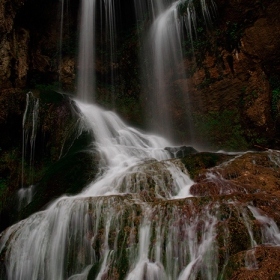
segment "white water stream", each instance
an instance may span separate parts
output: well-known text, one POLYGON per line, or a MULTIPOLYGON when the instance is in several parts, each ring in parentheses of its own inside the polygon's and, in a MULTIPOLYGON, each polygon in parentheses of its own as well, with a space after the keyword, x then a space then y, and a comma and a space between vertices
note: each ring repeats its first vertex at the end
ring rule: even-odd
MULTIPOLYGON (((182 43, 186 32, 192 43, 195 36, 196 38, 197 18, 197 9, 200 9, 207 26, 211 21, 211 15, 210 11, 214 9, 214 1, 207 4, 205 0, 194 1, 192 0, 149 0, 145 1, 141 0, 134 0, 136 17, 140 25, 149 20, 151 23, 147 33, 143 32, 141 39, 143 46, 140 59, 142 64, 143 88, 146 89, 148 84, 149 90, 147 97, 146 108, 148 123, 151 129, 159 133, 169 139, 174 140, 174 122, 175 124, 174 112, 171 112, 171 106, 178 107, 179 105, 173 104, 175 95, 180 99, 180 103, 183 104, 185 113, 187 119, 184 124, 187 128, 187 138, 189 143, 193 143, 194 134, 191 105, 186 84, 186 76, 183 56, 182 43), (183 6, 184 12, 180 13, 178 9, 179 6, 183 6), (184 91, 179 87, 184 82, 184 91)), ((141 25, 137 27, 141 30, 141 25)))
MULTIPOLYGON (((170 104, 170 100, 171 94, 174 94, 174 88, 168 88, 166 81, 167 73, 173 70, 177 72, 179 71, 175 68, 183 61, 181 50, 180 22, 177 7, 180 1, 180 0, 171 4, 171 6, 165 10, 161 11, 154 21, 151 27, 147 40, 146 46, 147 48, 146 53, 152 53, 152 64, 153 66, 152 75, 149 75, 153 93, 148 103, 148 110, 152 112, 152 117, 154 121, 153 129, 157 128, 161 128, 161 132, 164 131, 164 134, 171 139, 172 133, 173 122, 168 108, 170 104)), ((175 74, 174 81, 180 78, 184 78, 184 74, 182 75, 175 74)))
MULTIPOLYGON (((76 102, 84 117, 84 129, 92 130, 95 138, 93 148, 97 149, 100 155, 100 176, 79 195, 72 197, 63 197, 54 202, 47 210, 33 215, 13 226, 2 236, 0 252, 3 248, 7 249, 6 256, 6 266, 9 279, 65 279, 76 274, 80 275, 87 266, 93 264, 99 259, 92 245, 93 239, 98 237, 93 233, 92 222, 96 223, 96 231, 100 225, 98 219, 104 220, 105 224, 105 235, 101 253, 103 261, 97 279, 101 279, 101 275, 105 274, 111 259, 112 250, 108 245, 109 233, 114 226, 120 228, 123 222, 121 213, 116 216, 115 199, 112 195, 123 197, 127 194, 134 194, 135 203, 139 205, 145 218, 138 225, 140 236, 139 244, 135 243, 135 254, 139 256, 130 263, 131 268, 135 267, 132 274, 138 273, 138 268, 143 259, 147 260, 147 249, 142 249, 149 247, 150 237, 149 230, 153 211, 148 204, 144 204, 139 194, 151 191, 151 184, 154 184, 154 197, 159 198, 170 199, 181 193, 189 197, 189 188, 192 183, 187 174, 182 171, 182 164, 166 161, 169 157, 168 152, 163 148, 170 145, 167 141, 160 137, 144 134, 126 125, 113 112, 105 111, 94 105, 76 102), (70 257, 73 262, 70 271, 67 271, 67 261, 70 257), (109 196, 110 203, 104 203, 104 196, 109 196), (95 214, 98 220, 92 219, 90 214, 91 211, 95 214), (89 203, 94 198, 98 201, 96 205, 89 203), (90 211, 90 207, 96 209, 90 211)), ((124 211, 125 205, 119 204, 120 212, 124 211)), ((180 272, 178 267, 177 271, 174 275, 180 272)))
MULTIPOLYGON (((93 131, 95 138, 95 144, 99 152, 102 173, 97 180, 90 185, 80 196, 88 196, 107 195, 123 193, 138 193, 143 185, 147 171, 140 172, 145 168, 142 164, 148 161, 155 161, 161 168, 165 168, 165 172, 160 176, 155 162, 155 166, 150 165, 150 172, 157 184, 159 189, 158 194, 162 192, 166 193, 166 198, 171 198, 174 194, 176 195, 184 189, 189 189, 192 182, 186 174, 183 174, 180 168, 171 163, 161 163, 157 161, 167 160, 171 155, 163 148, 171 145, 166 140, 160 137, 151 135, 146 135, 135 129, 126 125, 115 113, 109 111, 105 111, 95 105, 85 104, 77 101, 77 104, 85 117, 86 126, 93 131), (169 190, 164 189, 166 184, 160 177, 165 177, 176 178, 174 172, 180 172, 183 180, 175 180, 170 183, 175 186, 169 190)), ((183 191, 188 195, 188 191, 183 191)))
POLYGON ((96 0, 82 0, 81 11, 80 35, 79 42, 79 49, 78 66, 77 64, 78 72, 78 81, 77 90, 79 99, 85 101, 91 102, 94 100, 95 82, 94 64, 95 58, 95 27, 96 5, 96 0))
POLYGON ((19 205, 18 210, 30 203, 32 199, 34 187, 34 168, 35 148, 36 140, 39 118, 39 99, 34 97, 32 92, 28 92, 26 95, 26 105, 23 117, 22 124, 22 166, 21 183, 21 187, 18 192, 19 205), (29 183, 28 187, 24 186, 24 181, 29 183))

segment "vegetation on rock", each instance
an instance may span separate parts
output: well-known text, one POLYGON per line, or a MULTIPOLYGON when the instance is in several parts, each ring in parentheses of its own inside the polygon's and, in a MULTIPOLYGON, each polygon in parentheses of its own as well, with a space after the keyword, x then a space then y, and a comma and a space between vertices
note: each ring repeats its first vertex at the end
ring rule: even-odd
MULTIPOLYGON (((28 141, 22 149, 26 149, 24 159, 22 152, 18 146, 20 142, 23 146, 23 135, 30 135, 34 125, 31 118, 26 117, 27 121, 24 127, 25 131, 24 133, 21 120, 15 126, 10 127, 11 123, 7 121, 10 119, 15 121, 17 115, 7 107, 2 112, 7 114, 6 120, 2 122, 2 129, 7 132, 5 137, 1 138, 0 147, 4 147, 1 151, 1 164, 0 171, 1 193, 0 215, 1 219, 1 230, 20 219, 24 218, 41 209, 52 200, 64 194, 75 194, 81 191, 96 175, 98 163, 96 161, 96 156, 87 150, 87 146, 92 143, 93 136, 88 133, 80 131, 79 122, 80 115, 75 106, 68 97, 53 91, 35 91, 32 94, 36 100, 39 100, 40 105, 38 109, 39 117, 37 131, 35 137, 35 141, 31 147, 28 141), (28 205, 23 209, 19 209, 13 206, 19 204, 18 192, 20 188, 27 188, 31 185, 35 186, 32 203, 28 205), (10 140, 5 138, 14 135, 15 138, 10 140), (8 133, 11 128, 13 133, 8 133)), ((25 97, 24 93, 20 92, 20 97, 25 97)), ((3 106, 6 99, 2 99, 3 106)), ((30 111, 31 116, 35 113, 30 111)))

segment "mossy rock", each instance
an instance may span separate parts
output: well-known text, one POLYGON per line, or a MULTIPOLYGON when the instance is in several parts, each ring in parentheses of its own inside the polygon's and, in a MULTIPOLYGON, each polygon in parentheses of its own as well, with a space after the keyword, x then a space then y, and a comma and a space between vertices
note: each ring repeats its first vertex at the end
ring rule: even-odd
POLYGON ((170 153, 173 158, 181 158, 186 156, 191 155, 198 153, 199 152, 192 147, 190 146, 181 146, 179 147, 166 147, 165 150, 166 150, 170 153))
POLYGON ((189 173, 191 178, 194 179, 202 170, 214 167, 221 163, 230 159, 234 157, 233 156, 220 153, 200 152, 202 153, 191 154, 187 156, 182 158, 181 160, 187 169, 189 173))
POLYGON ((279 267, 280 249, 278 246, 274 247, 268 246, 262 246, 256 246, 254 253, 256 260, 257 265, 257 269, 247 269, 245 264, 245 260, 247 251, 242 251, 237 254, 230 257, 226 266, 224 276, 222 279, 227 280, 234 279, 245 280, 249 279, 250 280, 258 279, 269 280, 276 280, 280 279, 280 269, 279 267))
POLYGON ((62 102, 65 97, 64 95, 57 92, 53 90, 40 90, 39 92, 39 96, 40 100, 43 104, 50 103, 56 104, 60 102, 62 102))
POLYGON ((100 261, 94 263, 88 274, 87 280, 91 280, 96 279, 97 276, 100 270, 100 268, 102 264, 102 260, 98 260, 100 261))
MULTIPOLYGON (((66 193, 71 195, 79 192, 95 177, 97 170, 97 153, 91 152, 86 152, 87 147, 93 143, 93 135, 88 132, 81 133, 80 122, 80 114, 73 101, 65 95, 52 91, 36 90, 29 94, 29 100, 32 98, 39 103, 37 132, 33 148, 29 146, 29 139, 26 140, 27 147, 26 147, 24 163, 24 171, 22 174, 22 157, 21 153, 22 149, 22 121, 24 110, 20 110, 20 117, 17 121, 20 132, 17 137, 17 145, 9 149, 4 146, 5 150, 0 151, 0 160, 1 164, 0 171, 1 190, 2 194, 0 205, 0 230, 3 230, 10 225, 27 216, 39 210, 54 199, 66 193), (35 185, 35 190, 33 200, 28 206, 23 209, 19 209, 17 192, 22 185, 25 189, 31 185, 35 185), (30 166, 30 161, 31 149, 34 149, 33 154, 34 157, 32 166, 30 166), (32 176, 29 175, 32 168, 32 176)), ((26 119, 26 126, 27 134, 31 135, 32 127, 32 116, 26 119)), ((32 107, 27 114, 33 114, 32 107)), ((21 98, 22 106, 25 101, 21 98)), ((9 118, 6 126, 10 125, 9 118)))
POLYGON ((98 171, 98 164, 96 154, 84 150, 91 142, 91 136, 84 132, 74 143, 67 155, 62 158, 50 166, 41 180, 36 186, 35 194, 32 201, 22 212, 22 216, 23 218, 37 211, 54 199, 64 194, 73 195, 78 193, 88 184, 94 179, 98 171))
POLYGON ((229 251, 230 255, 235 254, 241 251, 246 250, 251 247, 250 246, 250 237, 247 229, 243 222, 239 221, 236 217, 231 217, 228 221, 229 238, 228 243, 229 251))

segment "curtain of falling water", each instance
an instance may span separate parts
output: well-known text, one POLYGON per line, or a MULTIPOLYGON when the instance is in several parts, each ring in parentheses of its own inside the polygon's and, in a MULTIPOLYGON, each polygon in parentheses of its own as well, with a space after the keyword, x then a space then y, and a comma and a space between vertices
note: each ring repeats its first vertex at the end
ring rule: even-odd
MULTIPOLYGON (((182 81, 186 80, 186 74, 184 70, 181 39, 184 31, 188 33, 191 41, 196 28, 196 12, 194 8, 193 1, 179 0, 149 0, 145 1, 139 0, 134 0, 135 6, 135 11, 139 28, 143 22, 151 22, 148 32, 143 34, 140 39, 143 45, 143 50, 140 55, 140 62, 142 65, 142 70, 143 82, 142 87, 146 92, 147 97, 146 108, 148 124, 152 130, 160 133, 166 137, 173 140, 176 129, 174 129, 174 114, 172 107, 173 98, 179 90, 176 81, 182 81), (183 16, 178 14, 178 5, 186 4, 187 13, 183 16)), ((192 112, 190 105, 190 101, 186 84, 184 84, 184 88, 180 102, 184 104, 187 121, 185 122, 186 130, 188 130, 188 142, 192 143, 194 139, 192 112)), ((213 4, 212 2, 209 8, 204 0, 200 0, 200 7, 206 23, 210 22, 211 19, 209 9, 213 4)))
POLYGON ((92 102, 94 101, 95 81, 95 72, 94 68, 95 50, 95 12, 96 0, 82 0, 80 32, 79 47, 78 66, 77 64, 78 72, 78 83, 77 88, 78 98, 83 101, 92 102))

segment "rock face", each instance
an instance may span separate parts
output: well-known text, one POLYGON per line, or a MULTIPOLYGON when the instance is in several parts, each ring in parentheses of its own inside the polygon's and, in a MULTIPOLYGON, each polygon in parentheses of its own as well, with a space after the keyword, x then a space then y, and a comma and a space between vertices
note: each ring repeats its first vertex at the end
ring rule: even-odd
POLYGON ((167 150, 173 158, 181 158, 187 156, 185 155, 194 154, 198 152, 192 147, 182 146, 180 147, 166 147, 165 150, 167 150))
POLYGON ((65 193, 72 194, 77 193, 93 179, 97 171, 96 154, 86 152, 85 148, 93 141, 92 135, 83 130, 80 124, 80 116, 78 110, 69 98, 53 91, 34 91, 24 95, 22 91, 2 92, 0 100, 1 113, 0 118, 0 130, 6 132, 0 140, 0 155, 1 159, 0 174, 0 195, 1 199, 0 210, 0 231, 9 225, 41 209, 49 202, 65 193), (28 189, 32 190, 32 203, 28 203, 28 197, 21 197, 20 193, 28 194, 28 189), (21 105, 26 103, 25 108, 21 105), (25 100, 21 99, 26 96, 25 100))
MULTIPOLYGON (((216 0, 216 14, 213 18, 213 25, 208 29, 202 21, 198 21, 197 36, 194 42, 195 60, 191 54, 188 41, 183 42, 186 60, 173 71, 187 71, 187 77, 172 82, 177 89, 168 105, 178 131, 177 136, 182 141, 188 141, 186 130, 190 128, 185 106, 192 108, 192 118, 197 142, 207 144, 208 148, 219 149, 243 150, 256 145, 275 148, 279 146, 280 96, 279 60, 280 32, 280 24, 278 15, 279 5, 278 1, 249 1, 245 3, 235 0, 226 1, 216 0), (182 95, 190 98, 184 102, 180 99, 182 95), (219 123, 213 123, 220 116, 219 123), (226 132, 223 126, 228 127, 226 132)), ((67 91, 75 91, 75 80, 77 48, 77 24, 79 1, 69 1, 68 12, 64 19, 67 25, 64 31, 62 44, 57 40, 61 35, 58 27, 61 19, 59 14, 60 6, 56 1, 29 0, 25 1, 2 1, 0 12, 1 29, 0 34, 1 51, 0 56, 0 72, 1 90, 15 88, 36 88, 57 87, 59 80, 63 89, 67 91)), ((140 94, 140 72, 137 53, 139 47, 136 32, 129 34, 128 39, 118 39, 117 60, 112 65, 105 59, 105 66, 101 62, 104 53, 97 51, 96 67, 98 82, 97 99, 105 106, 113 102, 120 113, 132 122, 142 126, 142 112, 148 92, 140 94), (112 74, 115 78, 114 85, 110 82, 112 74)), ((107 50, 106 42, 101 43, 97 40, 101 49, 107 50)), ((122 26, 116 32, 127 31, 129 28, 122 26)), ((134 21, 130 14, 129 25, 134 21)), ((127 11, 125 17, 129 17, 127 11)))
MULTIPOLYGON (((254 279, 260 275, 265 279, 277 279, 280 273, 279 267, 280 221, 280 187, 279 183, 280 161, 279 151, 259 152, 231 155, 212 153, 198 153, 189 155, 181 159, 173 159, 165 161, 148 161, 141 164, 138 173, 129 172, 121 186, 133 189, 140 187, 136 192, 93 197, 80 197, 75 200, 68 200, 64 197, 60 198, 56 214, 63 213, 67 224, 65 231, 65 239, 61 238, 60 226, 65 223, 59 220, 60 224, 53 222, 57 227, 61 242, 65 241, 67 248, 62 254, 67 261, 61 264, 66 279, 83 271, 88 279, 94 279, 101 274, 103 279, 125 279, 141 275, 140 279, 155 275, 163 278, 177 279, 186 273, 196 280, 203 279, 254 279), (176 178, 171 178, 167 171, 171 164, 178 165, 184 173, 191 172, 194 182, 191 192, 197 196, 179 199, 167 198, 161 191, 165 189, 169 194, 176 185, 176 178), (105 258, 109 251, 111 254, 110 258, 105 258)), ((7 230, 6 246, 0 256, 0 279, 5 279, 5 270, 17 275, 21 263, 17 261, 14 272, 1 261, 18 256, 18 244, 34 249, 29 243, 30 239, 26 235, 30 228, 38 226, 42 213, 38 213, 11 228, 12 234, 7 230)), ((37 242, 50 244, 48 224, 44 218, 45 223, 42 231, 37 238, 37 242)), ((38 259, 32 259, 34 266, 43 267, 49 260, 42 254, 38 254, 38 259)), ((41 270, 48 275, 49 270, 41 270)), ((47 253, 43 247, 40 252, 47 253)))
POLYGON ((29 33, 26 29, 20 28, 17 30, 14 29, 14 20, 18 10, 21 8, 25 1, 1 1, 0 6, 0 24, 1 22, 0 37, 1 53, 0 66, 1 74, 0 78, 1 84, 1 89, 16 87, 24 87, 27 78, 28 64, 28 55, 29 33))
MULTIPOLYGON (((278 151, 269 151, 260 153, 247 153, 239 156, 205 153, 201 153, 194 155, 190 155, 182 159, 182 161, 193 177, 195 183, 191 188, 191 193, 196 196, 199 196, 201 200, 219 201, 220 219, 217 226, 219 233, 217 233, 217 241, 220 247, 219 252, 220 264, 227 259, 222 273, 223 279, 258 279, 260 276, 264 279, 277 279, 280 274, 279 267, 276 265, 279 260, 279 246, 273 246, 272 235, 270 235, 273 230, 274 225, 280 225, 279 213, 280 207, 279 160, 280 156, 278 151), (271 223, 269 227, 271 231, 264 229, 265 225, 271 223), (249 209, 252 212, 247 215, 245 209, 249 209), (221 243, 222 235, 226 238, 221 243), (223 227, 224 233, 220 231, 223 227), (252 253, 253 258, 249 259, 252 253)), ((279 229, 275 228, 276 243, 280 242, 279 229)))
MULTIPOLYGON (((29 1, 5 1, 1 1, 0 16, 1 27, 0 34, 0 42, 1 46, 0 63, 1 75, 0 73, 1 90, 11 88, 19 88, 24 89, 42 85, 46 86, 58 81, 61 74, 62 84, 67 90, 73 90, 75 78, 73 65, 76 55, 74 50, 76 37, 71 36, 64 30, 63 37, 65 45, 61 46, 64 55, 69 57, 63 62, 60 71, 59 40, 60 36, 59 23, 61 19, 58 12, 61 7, 54 0, 49 2, 28 0, 29 1), (73 79, 69 81, 69 75, 73 79)), ((77 8, 74 3, 64 19, 67 21, 67 28, 71 30, 71 34, 76 34, 76 24, 77 8)))
MULTIPOLYGON (((279 60, 280 55, 279 50, 280 43, 278 39, 280 34, 280 24, 278 14, 280 4, 276 1, 247 1, 243 4, 238 1, 233 0, 225 2, 216 0, 218 11, 218 18, 214 23, 213 28, 206 37, 201 36, 196 39, 207 47, 197 48, 196 53, 197 62, 194 71, 189 77, 191 104, 195 114, 204 116, 203 120, 207 121, 210 112, 217 112, 222 115, 225 110, 234 112, 241 125, 240 131, 250 144, 278 145, 279 133, 277 119, 280 111, 273 112, 272 107, 278 104, 279 100, 278 93, 278 81, 276 87, 272 82, 273 78, 279 81, 278 73, 280 65, 279 60), (203 48, 204 54, 199 53, 203 48)), ((192 65, 193 61, 189 60, 185 65, 192 65)), ((201 137, 206 136, 200 133, 201 137)))
POLYGON ((0 30, 1 34, 1 40, 8 32, 8 35, 11 31, 13 27, 14 23, 14 19, 17 13, 18 9, 24 5, 24 1, 20 1, 14 0, 16 1, 10 1, 2 0, 0 4, 0 20, 1 26, 0 30))

